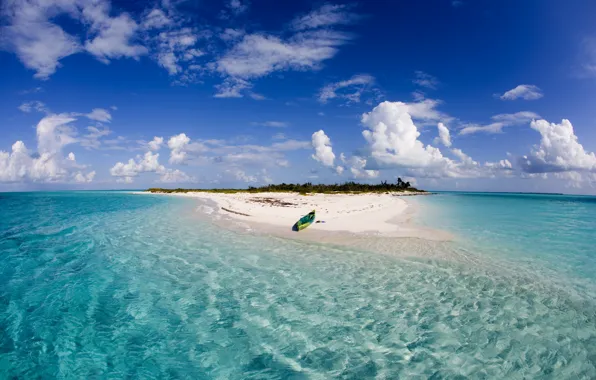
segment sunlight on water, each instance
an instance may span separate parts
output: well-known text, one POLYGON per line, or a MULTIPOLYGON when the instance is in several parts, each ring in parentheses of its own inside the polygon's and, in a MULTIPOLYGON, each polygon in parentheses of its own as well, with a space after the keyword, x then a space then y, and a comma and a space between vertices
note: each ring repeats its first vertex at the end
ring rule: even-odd
POLYGON ((409 260, 335 247, 234 233, 217 228, 193 216, 196 203, 188 199, 108 193, 0 194, 0 332, 0 378, 214 378, 221 379, 352 378, 454 378, 459 375, 480 378, 596 378, 596 304, 593 299, 521 273, 509 273, 468 263, 418 258, 409 260))

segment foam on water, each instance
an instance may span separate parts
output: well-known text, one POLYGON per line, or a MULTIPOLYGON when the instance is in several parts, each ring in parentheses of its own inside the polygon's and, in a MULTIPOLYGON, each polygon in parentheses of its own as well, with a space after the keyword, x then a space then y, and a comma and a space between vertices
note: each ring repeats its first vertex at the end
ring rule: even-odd
MULTIPOLYGON (((228 231, 197 219, 194 200, 166 197, 107 193, 3 194, 0 199, 0 332, 0 378, 214 378, 221 379, 352 378, 450 378, 458 376, 493 378, 594 378, 596 374, 596 304, 593 298, 528 276, 526 272, 493 271, 477 263, 483 256, 470 252, 468 262, 425 258, 407 259, 346 248, 228 231)), ((426 249, 457 249, 447 244, 433 244, 426 249)))

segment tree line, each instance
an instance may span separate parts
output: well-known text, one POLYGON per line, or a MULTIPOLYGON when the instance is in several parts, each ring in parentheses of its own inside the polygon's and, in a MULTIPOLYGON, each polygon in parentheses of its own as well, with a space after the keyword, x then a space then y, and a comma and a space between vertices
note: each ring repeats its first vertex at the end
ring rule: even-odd
POLYGON ((244 192, 254 193, 265 192, 283 192, 312 193, 359 193, 382 192, 416 192, 423 191, 411 186, 410 183, 398 178, 396 183, 390 183, 384 180, 378 184, 365 184, 352 181, 342 183, 330 184, 314 184, 310 182, 299 184, 286 183, 276 184, 270 184, 265 186, 255 187, 251 186, 246 189, 181 189, 183 188, 173 189, 151 188, 146 191, 158 193, 170 193, 203 192, 227 193, 244 192))

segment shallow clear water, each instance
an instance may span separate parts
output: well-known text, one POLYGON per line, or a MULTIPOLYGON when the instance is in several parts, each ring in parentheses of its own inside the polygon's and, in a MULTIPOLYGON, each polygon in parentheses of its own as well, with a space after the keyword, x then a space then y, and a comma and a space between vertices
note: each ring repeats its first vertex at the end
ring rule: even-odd
MULTIPOLYGON (((498 235, 443 247, 474 256, 474 260, 403 259, 389 255, 365 253, 342 248, 228 232, 195 217, 196 201, 172 197, 100 192, 94 193, 54 193, 0 194, 0 378, 186 378, 191 379, 430 378, 596 378, 596 302, 590 290, 590 271, 575 262, 593 265, 593 256, 574 240, 560 241, 557 235, 549 235, 561 250, 558 258, 551 250, 543 256, 526 247, 513 254, 516 244, 507 245, 498 235), (533 263, 537 276, 517 262, 533 263), (558 271, 550 263, 554 259, 566 264, 558 271), (501 271, 483 262, 501 263, 501 271), (552 282, 544 273, 554 273, 558 281, 552 282), (564 278, 573 279, 567 287, 564 278)), ((422 205, 427 211, 442 215, 458 212, 450 197, 438 208, 439 196, 422 205)), ((490 231, 489 225, 466 224, 464 215, 449 226, 454 231, 490 231)), ((568 221, 560 219, 558 228, 568 228, 577 214, 570 214, 568 221)))

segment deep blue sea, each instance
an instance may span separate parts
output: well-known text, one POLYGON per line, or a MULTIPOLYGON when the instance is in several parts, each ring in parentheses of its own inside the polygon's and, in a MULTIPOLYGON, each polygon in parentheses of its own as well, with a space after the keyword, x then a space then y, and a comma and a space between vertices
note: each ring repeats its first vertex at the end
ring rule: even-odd
POLYGON ((416 222, 453 233, 455 242, 428 245, 428 255, 405 258, 408 244, 399 244, 399 255, 377 254, 347 248, 227 231, 198 216, 196 199, 111 192, 61 192, 53 193, 0 193, 0 379, 63 379, 386 379, 403 378, 596 379, 596 197, 459 193, 450 193, 412 199, 420 209, 416 222))

